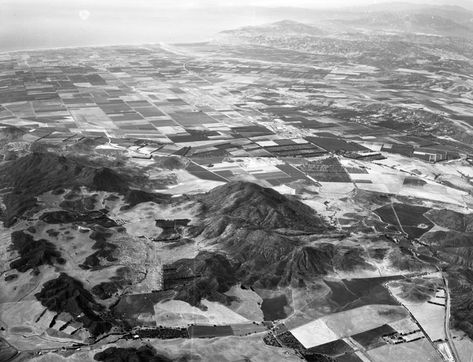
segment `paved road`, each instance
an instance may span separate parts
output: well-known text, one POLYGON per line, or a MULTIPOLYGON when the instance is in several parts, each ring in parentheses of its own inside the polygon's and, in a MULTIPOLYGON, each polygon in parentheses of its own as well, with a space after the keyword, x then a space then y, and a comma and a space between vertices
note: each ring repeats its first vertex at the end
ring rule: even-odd
POLYGON ((460 359, 454 343, 453 340, 450 329, 450 317, 451 301, 448 283, 448 278, 445 277, 442 272, 442 277, 444 281, 445 287, 446 306, 444 326, 446 338, 451 351, 455 361, 457 362, 461 362, 461 359, 460 359))

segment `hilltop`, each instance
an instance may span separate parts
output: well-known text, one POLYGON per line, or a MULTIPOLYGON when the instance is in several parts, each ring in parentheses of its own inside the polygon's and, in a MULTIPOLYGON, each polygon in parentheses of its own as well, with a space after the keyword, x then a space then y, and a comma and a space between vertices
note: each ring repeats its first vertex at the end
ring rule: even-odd
MULTIPOLYGON (((263 229, 284 229, 301 230, 311 232, 322 232, 328 228, 327 223, 312 209, 298 200, 285 196, 270 188, 265 188, 254 183, 235 181, 215 188, 197 199, 201 206, 201 214, 203 219, 210 219, 209 225, 220 225, 222 219, 226 219, 237 226, 247 225, 253 227, 263 229)), ((207 229, 205 234, 218 236, 218 230, 211 230, 207 229)))
POLYGON ((272 11, 287 16, 286 20, 255 26, 248 26, 221 32, 217 40, 241 40, 247 42, 256 42, 260 44, 271 45, 268 41, 280 38, 314 38, 327 37, 335 42, 337 36, 341 36, 354 39, 367 34, 375 37, 381 34, 397 34, 401 36, 418 33, 426 35, 449 36, 469 39, 473 33, 473 12, 460 6, 436 5, 417 5, 402 3, 394 3, 390 4, 380 4, 358 7, 348 7, 335 10, 327 9, 316 10, 312 9, 298 9, 286 8, 272 11))

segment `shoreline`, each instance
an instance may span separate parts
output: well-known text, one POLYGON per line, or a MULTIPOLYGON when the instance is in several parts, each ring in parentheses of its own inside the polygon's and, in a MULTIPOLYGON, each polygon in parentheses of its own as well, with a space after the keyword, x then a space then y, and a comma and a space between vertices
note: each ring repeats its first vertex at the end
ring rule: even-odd
POLYGON ((114 44, 92 45, 81 45, 73 46, 57 47, 35 48, 29 48, 14 50, 0 51, 0 55, 11 54, 13 53, 32 52, 63 50, 82 49, 95 48, 118 47, 137 47, 153 45, 159 45, 163 43, 159 42, 156 43, 144 43, 138 44, 126 43, 120 44, 118 43, 114 44))
POLYGON ((210 42, 214 38, 208 38, 210 39, 195 41, 191 41, 171 43, 166 42, 144 43, 125 43, 121 44, 119 43, 110 44, 94 45, 81 45, 73 46, 57 47, 35 48, 27 48, 23 49, 13 50, 0 51, 0 55, 5 55, 19 53, 25 53, 47 51, 63 50, 84 49, 106 48, 119 47, 136 47, 157 46, 161 47, 167 45, 195 44, 210 42))

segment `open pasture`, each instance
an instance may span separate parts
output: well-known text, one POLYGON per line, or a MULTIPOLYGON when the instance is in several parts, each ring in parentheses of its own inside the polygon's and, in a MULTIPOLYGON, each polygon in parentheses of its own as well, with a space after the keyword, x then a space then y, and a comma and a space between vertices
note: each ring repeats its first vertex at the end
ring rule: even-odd
POLYGON ((335 341, 340 338, 348 337, 363 332, 382 326, 390 322, 406 318, 407 314, 404 308, 399 306, 379 305, 368 305, 363 307, 357 308, 342 312, 329 315, 315 320, 290 331, 306 348, 311 348, 323 344, 335 341))
POLYGON ((368 351, 369 357, 375 362, 417 362, 421 361, 430 362, 442 362, 443 360, 441 356, 433 347, 426 338, 407 343, 395 344, 396 345, 387 344, 375 349, 368 351))

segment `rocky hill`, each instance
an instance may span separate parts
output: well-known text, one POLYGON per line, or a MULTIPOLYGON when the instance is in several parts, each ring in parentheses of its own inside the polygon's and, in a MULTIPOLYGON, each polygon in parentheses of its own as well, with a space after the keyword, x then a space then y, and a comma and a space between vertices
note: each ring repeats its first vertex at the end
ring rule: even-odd
POLYGON ((305 282, 327 275, 336 271, 372 270, 374 268, 365 260, 369 258, 362 249, 339 246, 327 243, 308 246, 305 238, 309 235, 317 237, 329 236, 333 229, 326 220, 300 201, 280 194, 273 190, 249 182, 231 182, 195 198, 200 205, 199 220, 192 223, 188 230, 192 238, 203 238, 205 244, 215 252, 202 252, 193 259, 183 259, 168 266, 169 273, 165 275, 165 285, 178 290, 177 298, 184 300, 194 305, 199 305, 201 299, 205 298, 225 303, 231 302, 223 294, 237 283, 257 288, 273 288, 290 285, 303 286, 305 282))
POLYGON ((217 237, 224 231, 215 226, 222 224, 222 218, 229 222, 229 226, 233 225, 239 227, 250 227, 267 230, 284 229, 299 230, 314 233, 326 231, 329 227, 325 220, 312 209, 298 200, 287 197, 270 188, 265 188, 253 183, 237 181, 228 183, 213 190, 196 199, 201 205, 201 217, 204 221, 205 229, 199 232, 204 232, 207 237, 217 237))
POLYGON ((25 156, 6 163, 0 166, 0 188, 4 193, 3 197, 4 209, 0 211, 1 219, 7 227, 13 225, 17 219, 36 205, 36 197, 46 192, 61 189, 83 186, 96 191, 106 191, 125 195, 127 202, 132 205, 147 201, 154 201, 158 202, 165 201, 166 197, 161 198, 156 194, 150 194, 144 191, 136 191, 132 189, 134 174, 114 170, 104 162, 95 161, 77 157, 60 155, 48 152, 42 153, 29 153, 25 156))

